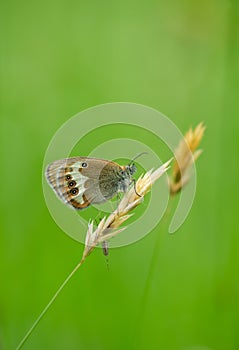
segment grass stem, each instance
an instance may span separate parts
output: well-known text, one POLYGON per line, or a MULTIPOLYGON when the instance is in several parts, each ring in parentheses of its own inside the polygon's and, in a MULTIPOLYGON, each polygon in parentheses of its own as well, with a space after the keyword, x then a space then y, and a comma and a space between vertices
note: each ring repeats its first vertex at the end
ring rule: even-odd
POLYGON ((54 302, 60 293, 72 277, 77 271, 83 263, 85 259, 81 259, 81 260, 72 271, 64 281, 61 285, 48 303, 40 314, 36 320, 32 325, 23 338, 17 347, 16 350, 20 350, 28 339, 36 327, 42 319, 54 302))

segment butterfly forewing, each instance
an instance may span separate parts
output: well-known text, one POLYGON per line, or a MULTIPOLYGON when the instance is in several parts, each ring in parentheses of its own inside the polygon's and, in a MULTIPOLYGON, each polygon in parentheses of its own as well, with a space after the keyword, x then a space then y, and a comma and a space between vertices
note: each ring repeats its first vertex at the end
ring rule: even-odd
POLYGON ((118 179, 117 174, 123 169, 116 163, 102 159, 82 157, 73 157, 55 161, 48 166, 46 172, 46 177, 50 185, 58 196, 63 202, 72 206, 77 209, 82 209, 87 207, 93 203, 101 203, 111 198, 116 194, 118 189, 117 184, 118 179))

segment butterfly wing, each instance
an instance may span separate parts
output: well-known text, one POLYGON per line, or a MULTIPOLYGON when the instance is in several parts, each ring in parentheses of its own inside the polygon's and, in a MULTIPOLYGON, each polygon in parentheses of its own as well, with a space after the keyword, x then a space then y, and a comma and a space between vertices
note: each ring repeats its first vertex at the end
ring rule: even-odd
POLYGON ((117 177, 116 175, 122 168, 116 163, 106 160, 94 158, 82 157, 73 157, 55 161, 48 166, 46 170, 46 177, 48 182, 58 197, 65 203, 77 209, 82 209, 86 208, 93 203, 101 203, 111 198, 116 194, 118 189, 117 184, 117 177))

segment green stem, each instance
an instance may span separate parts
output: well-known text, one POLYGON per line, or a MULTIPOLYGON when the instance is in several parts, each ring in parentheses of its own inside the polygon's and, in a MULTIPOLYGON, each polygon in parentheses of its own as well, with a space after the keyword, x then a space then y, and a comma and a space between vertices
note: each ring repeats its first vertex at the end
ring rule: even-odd
POLYGON ((60 293, 72 277, 83 263, 85 259, 86 258, 82 258, 81 260, 72 271, 64 281, 60 287, 58 289, 49 302, 40 314, 36 320, 25 335, 19 344, 16 349, 17 350, 21 349, 32 333, 33 331, 36 327, 47 312, 54 302, 60 293))

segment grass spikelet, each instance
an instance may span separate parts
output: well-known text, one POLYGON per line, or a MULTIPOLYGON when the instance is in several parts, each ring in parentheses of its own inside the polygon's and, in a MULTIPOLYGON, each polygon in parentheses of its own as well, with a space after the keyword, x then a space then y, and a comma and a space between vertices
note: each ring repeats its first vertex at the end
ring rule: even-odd
POLYGON ((198 148, 203 137, 205 131, 205 127, 202 123, 198 124, 194 130, 190 128, 181 141, 175 151, 175 158, 172 167, 172 176, 169 182, 169 184, 171 195, 175 195, 176 193, 180 192, 183 187, 189 182, 190 178, 190 168, 192 164, 196 161, 201 154, 202 150, 198 148))

